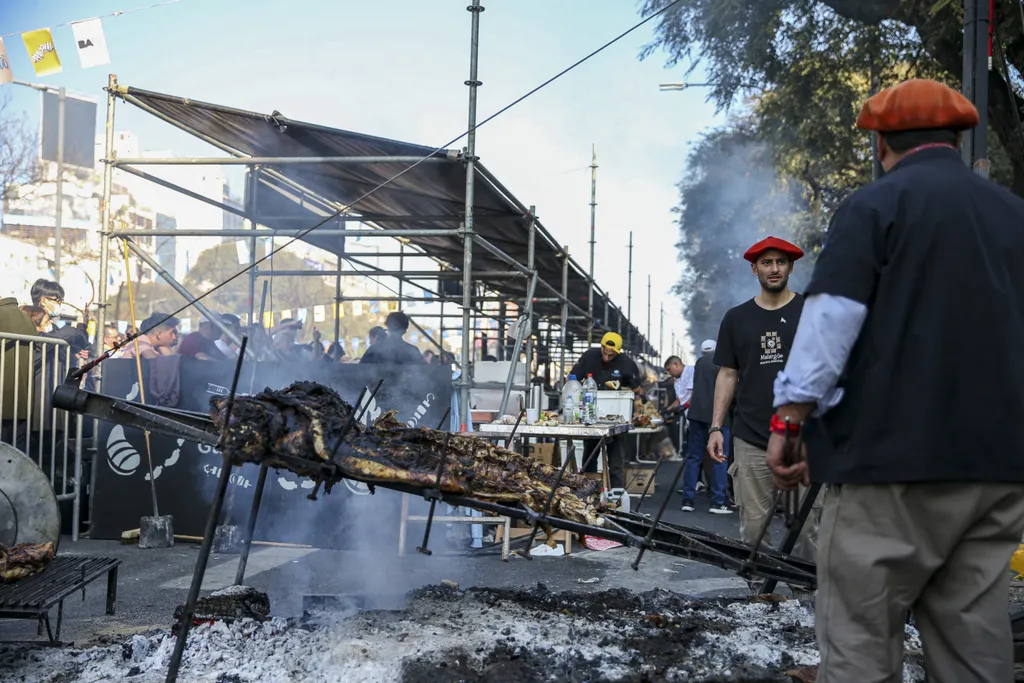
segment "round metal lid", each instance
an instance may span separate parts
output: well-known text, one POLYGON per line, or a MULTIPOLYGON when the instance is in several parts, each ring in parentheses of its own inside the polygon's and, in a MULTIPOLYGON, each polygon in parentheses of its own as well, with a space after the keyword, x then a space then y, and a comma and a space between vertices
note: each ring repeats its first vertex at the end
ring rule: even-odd
POLYGON ((60 539, 61 523, 59 506, 49 480, 36 463, 10 444, 0 443, 0 543, 9 545, 52 542, 56 551, 60 539))

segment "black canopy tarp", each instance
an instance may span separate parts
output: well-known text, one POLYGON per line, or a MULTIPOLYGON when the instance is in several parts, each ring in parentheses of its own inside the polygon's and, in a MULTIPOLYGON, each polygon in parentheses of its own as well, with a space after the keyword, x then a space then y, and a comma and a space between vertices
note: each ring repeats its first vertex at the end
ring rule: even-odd
MULTIPOLYGON (((410 170, 411 161, 361 163, 267 164, 254 194, 257 222, 275 229, 304 229, 319 222, 344 205, 370 224, 391 230, 456 229, 464 217, 466 170, 459 150, 437 151, 428 147, 295 121, 277 113, 261 114, 128 87, 118 89, 123 98, 238 157, 434 157, 410 170)), ((522 264, 528 263, 528 210, 479 162, 475 164, 473 231, 522 264)), ((551 298, 562 291, 562 248, 544 225, 536 223, 535 264, 538 274, 537 298, 551 298)), ((453 270, 463 270, 463 239, 457 235, 410 236, 408 242, 453 270)), ((623 312, 612 304, 605 293, 595 286, 593 314, 596 334, 618 329, 623 312)), ((522 301, 529 285, 526 278, 498 275, 474 276, 474 280, 499 295, 522 301)), ((586 271, 570 257, 568 277, 568 299, 581 310, 586 311, 589 287, 586 271)), ((473 273, 515 273, 508 263, 478 245, 473 245, 473 273)), ((623 319, 621 330, 630 351, 651 355, 655 351, 635 326, 623 319)), ((313 231, 302 239, 337 255, 343 248, 342 239, 313 231)), ((538 315, 556 319, 561 315, 561 303, 541 300, 533 306, 538 315)), ((580 312, 570 310, 569 332, 584 337, 588 327, 580 312)))

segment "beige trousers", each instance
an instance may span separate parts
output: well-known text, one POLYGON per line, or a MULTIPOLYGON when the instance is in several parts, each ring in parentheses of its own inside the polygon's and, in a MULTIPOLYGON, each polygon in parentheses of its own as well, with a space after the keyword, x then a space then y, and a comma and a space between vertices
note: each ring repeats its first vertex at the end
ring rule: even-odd
MULTIPOLYGON (((729 472, 733 474, 736 502, 740 509, 740 535, 743 542, 751 545, 756 542, 766 520, 775 514, 773 505, 775 489, 771 474, 766 462, 766 451, 740 439, 734 437, 734 465, 729 472)), ((792 554, 808 561, 814 561, 817 547, 817 534, 820 518, 822 496, 819 494, 792 554)), ((770 531, 762 540, 765 545, 772 546, 770 531)), ((807 491, 802 485, 799 490, 801 500, 807 491)))
POLYGON ((910 610, 921 636, 930 683, 996 683, 1014 681, 1012 637, 1008 614, 1008 564, 1024 533, 1024 484, 923 484, 829 486, 824 498, 817 563, 816 630, 821 659, 817 683, 899 683, 902 679, 905 620, 910 610))

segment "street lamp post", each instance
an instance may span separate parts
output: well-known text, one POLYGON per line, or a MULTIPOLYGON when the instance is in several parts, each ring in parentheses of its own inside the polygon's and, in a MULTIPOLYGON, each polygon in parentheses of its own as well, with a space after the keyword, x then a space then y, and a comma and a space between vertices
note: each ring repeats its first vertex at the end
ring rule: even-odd
MULTIPOLYGON (((700 82, 702 83, 678 82, 671 82, 659 84, 659 91, 680 91, 700 87, 716 87, 719 83, 700 82)), ((737 84, 738 88, 764 90, 763 87, 756 84, 742 82, 737 84)))

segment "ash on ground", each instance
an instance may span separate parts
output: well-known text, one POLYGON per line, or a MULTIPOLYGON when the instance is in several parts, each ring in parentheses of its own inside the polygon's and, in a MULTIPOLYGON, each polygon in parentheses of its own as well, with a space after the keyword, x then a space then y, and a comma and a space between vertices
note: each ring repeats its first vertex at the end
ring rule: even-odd
MULTIPOLYGON (((548 683, 635 683, 653 681, 789 682, 785 671, 817 662, 812 610, 797 601, 749 599, 688 599, 672 592, 654 591, 640 594, 618 589, 594 593, 552 593, 540 585, 532 589, 459 589, 449 586, 431 587, 412 592, 402 610, 349 613, 321 612, 302 620, 237 621, 202 624, 191 631, 179 679, 183 683, 280 683, 302 680, 344 683, 548 683)), ((166 632, 136 635, 126 642, 106 642, 84 650, 0 649, 0 670, 5 671, 4 680, 25 683, 93 683, 99 681, 130 681, 140 683, 163 681, 175 640, 166 632)), ((906 681, 923 680, 920 644, 913 630, 908 630, 906 681)))

